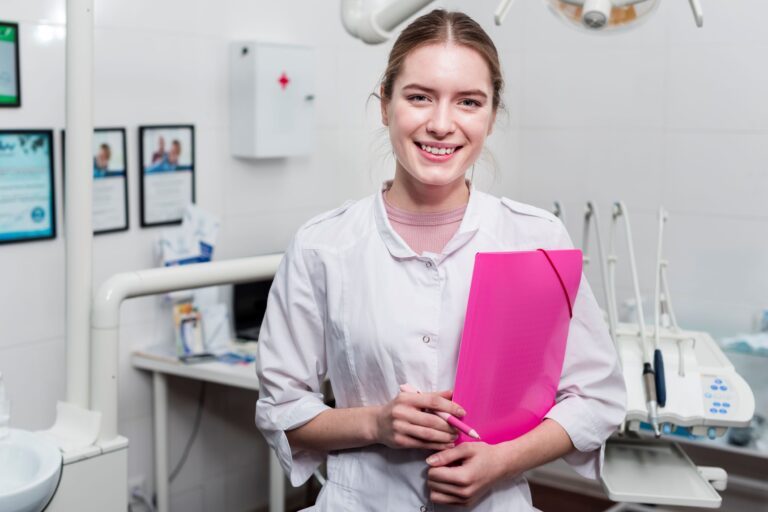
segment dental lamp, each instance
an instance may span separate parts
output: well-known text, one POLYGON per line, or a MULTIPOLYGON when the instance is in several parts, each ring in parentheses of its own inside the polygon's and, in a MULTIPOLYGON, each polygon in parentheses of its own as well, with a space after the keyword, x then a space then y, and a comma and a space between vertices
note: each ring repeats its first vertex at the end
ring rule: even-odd
MULTIPOLYGON (((638 26, 658 7, 660 0, 545 0, 551 11, 570 26, 589 32, 611 32, 638 26)), ((343 26, 349 34, 369 44, 378 44, 387 41, 396 27, 434 1, 432 0, 341 0, 341 15, 343 26)), ((494 14, 495 25, 501 25, 512 7, 514 0, 501 0, 494 14)), ((700 0, 688 0, 698 27, 703 26, 703 15, 700 0)))
MULTIPOLYGON (((591 32, 620 30, 638 26, 648 19, 658 6, 661 0, 546 0, 551 11, 568 25, 591 32)), ((696 24, 700 28, 703 24, 703 15, 700 0, 689 0, 696 24)))

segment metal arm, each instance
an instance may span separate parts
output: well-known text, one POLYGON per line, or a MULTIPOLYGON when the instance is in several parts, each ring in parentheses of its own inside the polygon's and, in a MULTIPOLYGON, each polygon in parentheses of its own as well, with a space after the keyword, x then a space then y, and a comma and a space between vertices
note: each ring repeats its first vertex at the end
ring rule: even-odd
POLYGON ((610 335, 616 345, 616 335, 618 322, 615 304, 609 291, 610 285, 608 274, 608 268, 603 250, 602 240, 599 222, 599 213, 597 208, 591 201, 587 201, 584 219, 584 226, 582 244, 582 252, 584 256, 584 265, 586 266, 590 261, 588 254, 590 224, 594 222, 595 235, 597 247, 598 261, 599 262, 605 297, 605 304, 608 315, 610 335))
POLYGON ((273 277, 282 258, 282 254, 276 254, 216 262, 173 267, 168 267, 116 274, 101 285, 94 299, 91 315, 92 358, 91 363, 91 409, 102 413, 102 425, 98 441, 107 443, 117 437, 118 387, 118 343, 120 308, 123 301, 130 298, 193 288, 260 280, 273 277))
POLYGON ((369 44, 377 44, 387 41, 395 28, 434 0, 341 0, 341 14, 343 26, 349 34, 369 44))

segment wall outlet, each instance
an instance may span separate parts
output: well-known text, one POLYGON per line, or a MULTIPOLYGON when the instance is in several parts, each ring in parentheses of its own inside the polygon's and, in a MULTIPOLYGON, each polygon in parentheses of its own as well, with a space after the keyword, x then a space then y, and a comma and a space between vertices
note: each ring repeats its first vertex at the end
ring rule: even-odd
POLYGON ((138 493, 147 496, 146 478, 142 475, 138 475, 128 479, 128 487, 127 491, 128 495, 128 502, 132 503, 136 501, 133 497, 135 493, 138 493))

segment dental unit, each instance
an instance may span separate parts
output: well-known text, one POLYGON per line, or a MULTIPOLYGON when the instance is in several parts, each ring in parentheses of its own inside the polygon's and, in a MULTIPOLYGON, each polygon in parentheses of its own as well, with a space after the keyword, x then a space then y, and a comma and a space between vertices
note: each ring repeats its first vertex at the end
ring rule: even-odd
POLYGON ((663 232, 670 214, 663 208, 659 208, 655 271, 654 304, 654 326, 650 329, 645 324, 630 221, 626 205, 620 201, 613 205, 607 258, 602 252, 599 222, 596 207, 589 201, 584 218, 584 233, 582 247, 586 264, 592 260, 587 254, 590 225, 594 226, 597 242, 597 256, 600 261, 609 328, 618 352, 627 390, 627 414, 618 434, 606 443, 605 462, 601 482, 609 498, 621 502, 718 508, 722 502, 717 490, 725 490, 728 474, 720 468, 695 466, 674 439, 682 439, 672 434, 702 436, 711 439, 721 436, 731 427, 746 427, 754 415, 755 403, 753 392, 709 334, 705 332, 685 330, 679 327, 672 306, 667 273, 668 263, 663 256, 663 232), (636 312, 636 323, 619 323, 617 316, 615 238, 620 219, 624 225, 636 312), (649 428, 654 434, 650 439, 645 433, 649 428), (665 396, 660 400, 658 390, 663 390, 665 396), (655 355, 651 356, 651 338, 655 355))

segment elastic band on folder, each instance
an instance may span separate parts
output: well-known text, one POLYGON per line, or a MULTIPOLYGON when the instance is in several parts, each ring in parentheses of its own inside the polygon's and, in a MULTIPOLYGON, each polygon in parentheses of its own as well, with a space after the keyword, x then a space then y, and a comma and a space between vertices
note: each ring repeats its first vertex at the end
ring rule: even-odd
POLYGON ((568 294, 567 289, 561 276, 557 268, 546 250, 541 248, 537 250, 542 252, 545 256, 548 261, 555 272, 562 289, 565 295, 569 310, 569 317, 572 318, 573 314, 571 299, 568 294))

